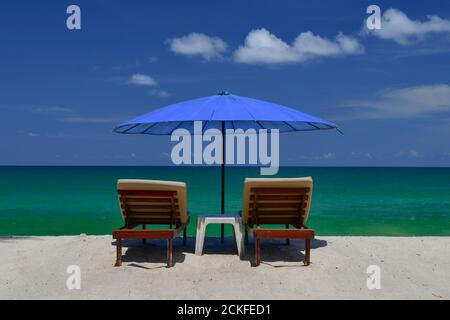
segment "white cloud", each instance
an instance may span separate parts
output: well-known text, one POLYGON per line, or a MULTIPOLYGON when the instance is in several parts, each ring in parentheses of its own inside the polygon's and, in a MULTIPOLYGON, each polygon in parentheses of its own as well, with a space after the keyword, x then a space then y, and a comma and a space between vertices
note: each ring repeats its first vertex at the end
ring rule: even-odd
POLYGON ((60 121, 72 123, 115 123, 123 120, 125 118, 123 117, 88 117, 75 115, 71 115, 60 119, 60 121))
POLYGON ((289 45, 269 32, 265 29, 259 29, 253 30, 246 37, 244 46, 240 46, 234 53, 234 57, 235 61, 243 63, 273 63, 294 62, 298 62, 298 56, 289 45))
POLYGON ((332 152, 328 152, 321 154, 303 155, 299 156, 300 159, 305 160, 329 160, 336 159, 336 154, 332 152))
POLYGON ((450 33, 450 20, 443 19, 437 16, 427 15, 427 20, 423 21, 415 20, 411 20, 406 14, 399 10, 391 8, 386 10, 382 16, 381 29, 375 30, 369 30, 364 27, 364 32, 374 35, 382 39, 387 39, 392 40, 402 45, 408 44, 412 41, 423 39, 427 34, 434 33, 450 33))
POLYGON ((143 74, 134 74, 129 80, 128 82, 135 85, 146 86, 156 86, 157 84, 157 83, 151 76, 143 74))
POLYGON ((172 52, 183 55, 194 56, 200 56, 206 60, 210 60, 216 58, 221 58, 223 53, 227 50, 227 45, 221 38, 217 37, 211 37, 207 35, 200 33, 189 33, 191 34, 181 37, 168 39, 167 42, 169 45, 172 52))
MULTIPOLYGON (((70 123, 115 123, 131 117, 131 115, 97 117, 85 116, 79 113, 77 113, 75 109, 67 108, 68 107, 52 106, 0 106, 0 110, 4 109, 21 113, 29 113, 34 114, 48 118, 50 116, 58 121, 70 123)), ((37 137, 41 136, 41 134, 34 132, 29 132, 26 134, 30 137, 37 137)))
POLYGON ((373 155, 371 153, 365 152, 352 151, 351 153, 351 157, 354 158, 359 159, 363 158, 368 159, 373 159, 373 155))
POLYGON ((148 75, 142 74, 134 74, 127 82, 135 85, 151 87, 153 88, 147 93, 150 95, 161 97, 166 97, 170 96, 170 93, 164 90, 155 88, 158 84, 157 83, 153 78, 148 75))
POLYGON ((335 56, 349 54, 359 54, 365 51, 356 38, 349 36, 340 33, 333 41, 313 34, 311 31, 303 32, 299 35, 291 45, 285 42, 264 28, 260 29, 252 30, 246 37, 244 45, 239 47, 234 53, 234 60, 239 63, 256 64, 300 63, 313 58, 318 57, 335 56))
POLYGON ((40 114, 61 114, 68 113, 72 112, 72 109, 64 107, 56 106, 17 106, 5 105, 7 106, 2 105, 1 107, 0 105, 0 110, 8 110, 13 111, 24 112, 40 114))
POLYGON ((450 86, 446 84, 435 85, 408 87, 400 89, 386 90, 380 93, 377 99, 361 101, 351 101, 344 106, 354 108, 355 117, 360 118, 409 118, 424 115, 429 113, 450 111, 450 86))
POLYGON ((148 92, 150 93, 149 94, 153 96, 156 96, 164 98, 165 97, 169 97, 171 94, 168 92, 164 90, 152 90, 148 92))
POLYGON ((329 40, 313 34, 312 32, 308 31, 300 34, 294 42, 293 46, 295 50, 307 58, 317 56, 330 56, 344 54, 355 54, 362 53, 363 49, 359 42, 355 38, 339 33, 335 41, 329 40))
POLYGON ((73 111, 69 108, 57 106, 50 106, 48 107, 32 107, 30 110, 31 112, 36 113, 67 113, 73 111))
POLYGON ((402 150, 394 155, 394 157, 399 158, 420 158, 423 156, 419 152, 413 149, 408 149, 410 150, 402 150))
POLYGON ((327 152, 329 153, 326 153, 318 157, 318 159, 335 159, 336 157, 335 153, 327 152))

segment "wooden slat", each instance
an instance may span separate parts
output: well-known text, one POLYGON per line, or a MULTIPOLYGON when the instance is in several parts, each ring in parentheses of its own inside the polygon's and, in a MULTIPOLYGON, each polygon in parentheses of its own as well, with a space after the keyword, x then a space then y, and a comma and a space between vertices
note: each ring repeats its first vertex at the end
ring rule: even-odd
MULTIPOLYGON (((257 203, 271 203, 275 204, 280 203, 287 203, 299 205, 302 201, 303 203, 301 196, 296 196, 296 198, 295 199, 285 200, 275 200, 265 199, 263 198, 265 197, 261 196, 257 198, 257 203)), ((250 200, 249 202, 249 206, 253 204, 254 202, 254 200, 250 200)))
MULTIPOLYGON (((129 222, 130 227, 132 226, 136 226, 141 224, 156 225, 170 225, 170 219, 147 219, 143 218, 143 219, 136 220, 130 219, 129 222)), ((180 221, 175 221, 178 222, 180 221)))
MULTIPOLYGON (((303 194, 294 194, 286 196, 287 195, 279 195, 273 194, 275 195, 270 195, 254 194, 258 196, 258 201, 277 201, 281 202, 298 201, 303 197, 307 197, 307 195, 303 194)), ((250 197, 249 202, 253 202, 255 198, 254 197, 250 197)))
MULTIPOLYGON (((126 205, 128 209, 128 210, 132 210, 132 211, 136 209, 136 210, 155 209, 166 209, 170 211, 172 211, 172 206, 169 204, 139 204, 127 203, 126 205)), ((179 209, 179 206, 175 204, 174 208, 176 211, 176 213, 179 209)))
MULTIPOLYGON (((298 222, 298 218, 283 218, 269 219, 261 218, 260 217, 259 222, 260 225, 269 224, 273 225, 278 224, 297 224, 298 222)), ((255 224, 254 221, 250 221, 249 223, 250 225, 255 224)))
POLYGON ((124 196, 135 196, 156 197, 173 197, 178 193, 175 191, 169 191, 149 190, 118 190, 119 195, 124 196))
MULTIPOLYGON (((159 208, 164 209, 171 208, 173 207, 169 204, 165 203, 145 203, 143 202, 139 203, 129 202, 125 202, 120 204, 123 209, 134 207, 137 208, 147 208, 145 207, 152 208, 159 208)), ((179 209, 179 207, 180 206, 176 205, 176 209, 179 209)))
MULTIPOLYGON (((131 202, 142 203, 140 202, 151 203, 171 203, 170 198, 171 197, 132 197, 127 196, 123 197, 119 197, 121 198, 121 201, 131 202)), ((174 202, 177 203, 178 203, 178 199, 176 198, 174 198, 174 202)))
POLYGON ((175 233, 175 229, 167 230, 149 230, 129 229, 123 229, 119 230, 113 230, 113 238, 116 239, 120 238, 141 239, 146 239, 144 238, 150 239, 154 238, 155 239, 166 239, 174 237, 175 233))
MULTIPOLYGON (((128 203, 127 205, 122 208, 124 208, 133 209, 131 208, 140 209, 161 209, 162 211, 167 210, 167 209, 172 210, 171 206, 166 204, 157 204, 153 205, 148 203, 149 204, 138 204, 128 203)), ((175 212, 177 212, 179 211, 179 207, 178 206, 175 208, 175 212)))
MULTIPOLYGON (((127 207, 127 208, 129 212, 127 213, 138 212, 153 212, 157 213, 158 212, 165 213, 169 212, 169 213, 173 210, 169 208, 153 208, 149 206, 148 208, 144 208, 129 206, 131 207, 127 207)), ((174 212, 177 213, 178 211, 174 212)))
MULTIPOLYGON (((285 201, 294 200, 299 201, 299 195, 303 195, 306 197, 308 197, 308 195, 304 194, 292 194, 288 195, 274 194, 265 194, 263 195, 258 195, 258 201, 277 201, 275 200, 285 201)), ((254 194, 251 194, 250 197, 250 202, 253 202, 254 198, 254 194)))
POLYGON ((128 213, 128 214, 130 218, 134 218, 132 217, 138 218, 143 216, 156 217, 167 218, 165 219, 170 218, 170 212, 153 211, 134 211, 130 213, 128 213))
MULTIPOLYGON (((137 221, 135 222, 143 221, 142 223, 138 223, 140 224, 144 223, 146 220, 147 224, 149 221, 164 221, 164 223, 170 223, 167 221, 170 221, 170 216, 164 216, 146 215, 138 215, 134 216, 130 216, 129 218, 129 221, 137 221)), ((177 221, 181 220, 177 217, 176 221, 177 221)))
POLYGON ((290 212, 277 212, 276 214, 268 213, 264 214, 258 213, 258 217, 261 218, 272 218, 276 219, 278 217, 282 217, 289 218, 287 217, 293 218, 297 217, 298 219, 298 214, 297 214, 290 212))
POLYGON ((258 188, 251 188, 250 191, 252 193, 256 193, 259 195, 265 194, 276 195, 298 194, 303 194, 308 193, 310 192, 310 188, 265 188, 262 187, 258 188))
MULTIPOLYGON (((280 214, 280 215, 285 214, 290 214, 298 216, 303 210, 300 211, 300 210, 293 208, 276 208, 278 209, 273 209, 259 210, 257 211, 258 215, 262 215, 267 214, 275 215, 280 214)), ((254 215, 253 212, 253 210, 249 210, 249 214, 254 215)))
POLYGON ((314 229, 251 229, 254 236, 261 239, 266 238, 274 239, 272 238, 285 239, 289 238, 292 239, 314 239, 314 229))
MULTIPOLYGON (((257 205, 258 210, 259 210, 263 208, 299 208, 302 203, 299 202, 295 203, 275 203, 269 202, 271 203, 259 201, 258 200, 257 205)), ((250 205, 252 208, 252 203, 250 205)))
MULTIPOLYGON (((165 221, 170 221, 170 216, 166 215, 159 215, 147 214, 143 214, 141 215, 134 215, 129 217, 129 220, 132 221, 150 221, 154 220, 165 221)), ((173 220, 177 221, 181 220, 177 217, 173 220)))
MULTIPOLYGON (((170 216, 170 212, 168 211, 159 211, 161 210, 155 211, 148 210, 145 210, 141 211, 132 211, 128 212, 128 216, 131 218, 136 217, 134 218, 138 218, 144 216, 154 217, 169 218, 170 216)), ((179 213, 174 216, 179 217, 179 213)))
MULTIPOLYGON (((294 224, 295 222, 297 225, 298 221, 298 217, 290 216, 292 217, 259 217, 260 224, 268 224, 266 223, 275 224, 284 224, 287 222, 294 224)), ((256 220, 254 219, 252 220, 248 220, 251 222, 256 222, 256 220)))
MULTIPOLYGON (((280 202, 291 202, 300 201, 304 199, 307 200, 309 195, 305 194, 294 194, 286 196, 284 195, 278 195, 254 194, 258 196, 258 203, 259 201, 280 202)), ((251 197, 249 202, 253 202, 255 198, 251 197)))
POLYGON ((189 218, 186 224, 178 224, 175 229, 155 229, 151 230, 145 229, 134 229, 126 228, 118 229, 113 231, 113 239, 122 239, 126 238, 131 239, 172 239, 178 235, 186 226, 189 221, 189 218))

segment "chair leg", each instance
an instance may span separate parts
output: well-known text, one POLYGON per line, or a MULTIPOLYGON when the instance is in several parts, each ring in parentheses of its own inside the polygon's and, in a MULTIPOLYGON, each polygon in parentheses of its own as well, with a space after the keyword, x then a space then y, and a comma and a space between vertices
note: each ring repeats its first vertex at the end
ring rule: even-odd
POLYGON ((168 268, 172 267, 173 263, 172 259, 172 239, 167 239, 167 266, 168 268))
POLYGON ((197 227, 196 241, 196 245, 195 254, 198 255, 202 255, 203 253, 203 249, 204 241, 206 230, 206 222, 203 220, 199 219, 197 227))
POLYGON ((232 228, 233 242, 234 243, 236 244, 236 248, 238 252, 238 256, 239 255, 238 242, 237 243, 236 232, 235 226, 236 225, 232 224, 232 228))
MULTIPOLYGON (((144 239, 146 238, 142 239, 142 244, 145 245, 146 243, 146 239, 144 239)), ((142 229, 145 230, 146 228, 146 224, 142 224, 142 229)))
POLYGON ((238 254, 240 258, 242 258, 244 254, 245 248, 244 250, 243 240, 242 227, 241 223, 233 223, 233 232, 236 244, 238 250, 238 254))
POLYGON ((310 265, 310 244, 311 240, 309 239, 305 239, 305 258, 304 265, 306 266, 310 265))
POLYGON ((256 267, 260 265, 260 240, 259 238, 255 238, 255 265, 256 267))
MULTIPOLYGON (((290 245, 290 240, 288 237, 286 240, 286 245, 290 245)), ((289 224, 286 224, 286 229, 289 229, 289 224)))
POLYGON ((116 238, 116 261, 115 266, 118 267, 122 265, 122 239, 118 238, 117 240, 116 238))
POLYGON ((186 225, 183 231, 183 246, 186 246, 187 240, 187 227, 186 225))

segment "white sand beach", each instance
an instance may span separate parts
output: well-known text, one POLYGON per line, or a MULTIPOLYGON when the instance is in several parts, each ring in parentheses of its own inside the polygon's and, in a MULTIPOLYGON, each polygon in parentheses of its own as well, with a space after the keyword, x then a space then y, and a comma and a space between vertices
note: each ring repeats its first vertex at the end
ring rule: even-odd
POLYGON ((246 248, 247 252, 243 260, 239 260, 230 238, 223 247, 213 238, 206 239, 204 256, 194 256, 194 240, 189 238, 187 247, 182 247, 181 239, 174 242, 174 268, 165 268, 165 241, 148 242, 145 246, 139 241, 125 241, 123 267, 114 267, 115 247, 110 236, 63 236, 59 237, 24 237, 0 238, 0 299, 238 299, 450 299, 450 237, 319 237, 313 242, 311 254, 312 264, 306 268, 302 263, 303 241, 292 241, 289 247, 281 241, 262 241, 262 265, 256 268, 251 266, 253 255, 253 241, 246 248), (69 290, 66 286, 67 275, 66 270, 69 265, 78 265, 81 269, 81 290, 69 290), (368 290, 366 284, 367 276, 366 271, 369 265, 378 265, 381 269, 381 289, 368 290))

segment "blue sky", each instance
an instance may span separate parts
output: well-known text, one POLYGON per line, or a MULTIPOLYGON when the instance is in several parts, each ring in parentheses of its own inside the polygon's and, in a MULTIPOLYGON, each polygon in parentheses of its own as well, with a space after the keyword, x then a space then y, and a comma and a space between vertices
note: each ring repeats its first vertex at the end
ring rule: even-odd
POLYGON ((2 123, 0 127, 0 165, 170 165, 171 137, 114 135, 112 128, 117 123, 175 102, 214 94, 221 90, 287 105, 339 124, 345 134, 327 131, 281 134, 280 156, 282 165, 354 166, 449 166, 450 157, 450 3, 439 1, 282 1, 165 1, 46 1, 18 1, 3 4, 0 14, 0 112, 2 123), (382 30, 375 32, 364 30, 367 6, 376 3, 383 13, 382 30), (81 7, 81 30, 67 30, 66 25, 66 7, 75 3, 81 7))

